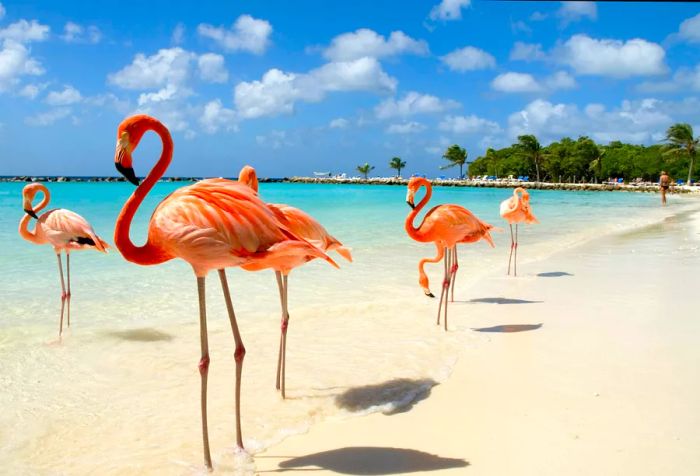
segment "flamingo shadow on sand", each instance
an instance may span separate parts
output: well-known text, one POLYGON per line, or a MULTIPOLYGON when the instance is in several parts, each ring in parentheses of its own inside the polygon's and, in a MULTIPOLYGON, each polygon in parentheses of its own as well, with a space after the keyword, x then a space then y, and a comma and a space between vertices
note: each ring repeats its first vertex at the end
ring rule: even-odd
POLYGON ((535 276, 540 277, 559 277, 570 276, 574 276, 573 274, 566 272, 560 271, 556 271, 554 272, 545 272, 539 273, 535 276))
POLYGON ((543 324, 539 323, 537 324, 519 324, 499 325, 490 327, 478 328, 472 328, 473 331, 480 332, 510 333, 522 332, 536 330, 541 328, 543 324))
POLYGON ((106 336, 127 341, 144 342, 169 341, 173 340, 174 336, 165 332, 152 328, 141 328, 137 329, 133 329, 109 331, 104 333, 106 336))
POLYGON ((400 474, 424 472, 469 466, 469 461, 457 458, 446 458, 436 455, 412 449, 384 447, 344 447, 293 458, 280 463, 280 472, 309 467, 323 469, 342 474, 363 475, 381 475, 400 474))
POLYGON ((530 300, 518 299, 499 297, 486 297, 484 298, 477 298, 471 299, 467 301, 462 301, 468 303, 474 303, 497 304, 522 304, 541 303, 544 301, 534 301, 530 300))
POLYGON ((364 410, 374 407, 385 407, 381 412, 386 415, 391 415, 408 411, 412 408, 414 404, 426 398, 430 395, 432 388, 438 383, 431 379, 419 379, 397 378, 382 383, 351 388, 338 395, 334 401, 339 408, 355 412, 364 410))

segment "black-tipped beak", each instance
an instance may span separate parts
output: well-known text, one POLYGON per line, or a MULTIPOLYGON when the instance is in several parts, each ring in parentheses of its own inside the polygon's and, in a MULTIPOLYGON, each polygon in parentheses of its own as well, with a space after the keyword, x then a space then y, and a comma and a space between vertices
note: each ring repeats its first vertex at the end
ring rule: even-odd
POLYGON ((435 298, 435 295, 431 292, 427 293, 425 293, 426 296, 431 298, 435 298))
POLYGON ((415 209, 415 206, 413 202, 407 200, 406 203, 412 208, 410 209, 415 209))
POLYGON ((116 168, 128 181, 137 186, 139 185, 139 180, 136 176, 133 168, 129 167, 130 168, 124 167, 118 162, 116 162, 115 165, 116 168))
POLYGON ((29 209, 24 209, 25 213, 36 219, 38 219, 39 218, 35 212, 33 210, 29 209))

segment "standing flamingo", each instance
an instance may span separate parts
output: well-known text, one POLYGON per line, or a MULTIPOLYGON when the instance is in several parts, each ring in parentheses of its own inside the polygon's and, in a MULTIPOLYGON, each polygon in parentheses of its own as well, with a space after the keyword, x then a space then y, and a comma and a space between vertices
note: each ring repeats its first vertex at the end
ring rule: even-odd
MULTIPOLYGON (((283 262, 261 261, 251 265, 244 265, 243 268, 247 270, 257 270, 270 267, 275 270, 282 308, 281 330, 276 381, 276 388, 281 391, 281 395, 285 399, 286 339, 289 321, 289 314, 287 309, 288 299, 288 275, 291 270, 317 257, 303 252, 283 262)), ((293 233, 303 238, 324 251, 336 251, 347 260, 352 262, 352 257, 349 249, 345 247, 337 239, 330 235, 320 223, 302 210, 287 205, 266 203, 272 210, 293 233)), ((258 181, 256 172, 253 167, 246 165, 241 170, 238 177, 239 182, 246 184, 257 193, 258 189, 258 181)))
POLYGON ((518 223, 526 223, 531 224, 540 223, 532 213, 529 201, 530 199, 529 194, 525 188, 518 187, 513 190, 513 196, 503 201, 500 205, 500 215, 510 224, 511 240, 511 247, 509 259, 507 275, 510 275, 511 258, 513 262, 514 276, 517 276, 517 259, 518 237, 518 223), (515 224, 515 238, 513 234, 513 224, 515 224), (515 256, 513 260, 514 252, 515 256))
POLYGON ((25 240, 37 244, 49 244, 53 246, 57 257, 61 284, 61 306, 59 328, 59 338, 62 334, 64 310, 67 306, 67 326, 70 327, 70 306, 71 298, 70 275, 70 250, 95 249, 104 253, 109 246, 96 235, 91 225, 81 216, 74 212, 64 209, 55 209, 47 211, 40 216, 36 214, 46 207, 50 200, 50 192, 43 184, 35 183, 25 186, 22 191, 23 197, 23 206, 25 213, 19 224, 19 233, 25 240), (66 255, 67 288, 64 279, 61 255, 62 250, 66 255), (42 192, 43 198, 36 208, 33 207, 33 200, 38 192, 42 192), (31 218, 37 218, 37 223, 33 232, 28 229, 28 225, 31 218))
POLYGON ((418 228, 414 227, 413 223, 415 218, 420 211, 428 202, 432 195, 432 187, 429 181, 420 177, 414 177, 409 180, 406 201, 412 209, 405 221, 405 228, 409 236, 418 242, 434 242, 438 253, 435 258, 422 260, 419 264, 419 282, 427 295, 432 296, 428 287, 428 280, 423 269, 424 262, 436 262, 444 258, 444 276, 437 320, 439 326, 443 301, 444 299, 444 329, 447 330, 448 291, 458 269, 457 248, 457 243, 472 243, 484 239, 494 248, 493 242, 489 231, 495 227, 480 220, 468 210, 460 206, 451 204, 436 206, 429 210, 418 228), (414 196, 421 186, 426 188, 426 194, 418 204, 414 205, 414 196))
POLYGON ((242 367, 245 351, 233 308, 224 268, 252 264, 262 260, 284 260, 297 255, 300 250, 309 255, 322 258, 337 266, 326 254, 290 231, 266 205, 248 187, 233 181, 222 179, 209 179, 175 190, 158 205, 150 218, 147 241, 143 246, 135 246, 130 239, 129 232, 134 215, 147 194, 164 173, 172 160, 173 144, 170 134, 166 127, 156 119, 145 115, 136 115, 125 120, 118 126, 115 162, 117 170, 138 187, 126 202, 117 219, 115 230, 115 244, 126 260, 142 265, 155 265, 178 257, 191 264, 197 280, 199 303, 201 355, 199 363, 201 382, 201 408, 204 458, 208 469, 212 468, 208 437, 207 414, 207 380, 209 360, 205 297, 205 278, 210 270, 217 269, 219 275, 235 342, 236 382, 235 390, 236 438, 238 448, 243 449, 240 418, 240 396, 242 367), (145 133, 150 130, 158 134, 164 146, 159 160, 140 185, 132 166, 132 153, 145 133))

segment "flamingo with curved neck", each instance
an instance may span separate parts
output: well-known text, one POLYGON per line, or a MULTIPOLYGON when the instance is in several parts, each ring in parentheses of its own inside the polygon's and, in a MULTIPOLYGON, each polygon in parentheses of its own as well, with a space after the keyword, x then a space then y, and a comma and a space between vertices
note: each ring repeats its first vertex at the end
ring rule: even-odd
POLYGON ((521 187, 518 187, 513 190, 513 196, 503 201, 500 205, 500 215, 510 224, 511 240, 511 246, 509 258, 507 275, 510 275, 511 263, 511 259, 513 259, 513 264, 514 276, 517 276, 517 260, 518 238, 518 223, 534 224, 539 222, 532 212, 530 204, 530 196, 527 190, 521 187), (515 224, 515 236, 513 233, 513 224, 515 224))
POLYGON ((47 187, 39 183, 34 183, 25 186, 22 190, 24 215, 20 221, 18 230, 21 237, 34 244, 52 244, 57 257, 61 287, 61 307, 59 323, 59 338, 62 334, 64 311, 67 315, 67 326, 70 327, 70 310, 71 298, 70 275, 70 251, 91 248, 105 253, 109 245, 98 237, 90 224, 81 216, 74 212, 64 209, 56 209, 50 210, 40 216, 36 214, 48 205, 51 196, 47 187), (65 252, 67 281, 64 278, 61 252, 65 252), (39 192, 44 196, 36 208, 33 203, 35 197, 39 192), (29 223, 32 218, 38 219, 34 229, 29 231, 29 223))
POLYGON ((415 240, 421 242, 434 242, 439 254, 434 258, 420 260, 419 265, 419 283, 427 296, 434 297, 429 288, 427 276, 424 271, 423 267, 426 262, 437 262, 444 258, 444 275, 441 295, 438 310, 437 323, 440 323, 444 300, 444 327, 447 331, 447 320, 448 292, 451 286, 451 299, 454 300, 454 286, 456 274, 458 267, 457 244, 462 243, 473 243, 483 239, 493 247, 494 244, 489 232, 493 226, 480 220, 467 209, 457 205, 449 204, 436 206, 429 210, 418 227, 414 226, 415 218, 430 200, 432 196, 432 184, 427 180, 420 177, 414 177, 408 182, 406 201, 411 209, 405 221, 405 228, 408 235, 415 240), (425 195, 416 206, 414 202, 415 193, 421 188, 426 188, 425 195))
POLYGON ((178 257, 192 265, 198 284, 201 357, 198 365, 201 383, 201 412, 204 458, 207 468, 212 469, 208 435, 207 410, 207 380, 210 361, 208 347, 205 295, 205 279, 209 271, 216 269, 219 275, 235 343, 236 381, 236 441, 239 448, 243 448, 240 419, 241 374, 245 350, 234 311, 225 272, 225 267, 252 266, 263 260, 282 260, 303 250, 307 255, 322 258, 334 265, 334 261, 322 251, 296 235, 245 185, 225 179, 207 179, 174 191, 157 206, 150 219, 146 244, 135 246, 128 235, 132 220, 143 199, 166 170, 172 159, 173 143, 167 128, 156 119, 145 115, 138 115, 126 119, 118 126, 115 166, 129 181, 138 186, 120 212, 115 229, 115 244, 126 260, 142 265, 155 265, 178 257), (159 135, 163 143, 161 157, 140 185, 133 168, 132 155, 146 131, 153 131, 159 135))
MULTIPOLYGON (((282 310, 281 329, 276 381, 276 388, 281 391, 282 398, 286 398, 285 382, 286 360, 286 339, 290 316, 288 312, 288 276, 292 269, 298 267, 315 258, 315 256, 309 256, 302 252, 295 256, 291 256, 282 262, 266 262, 262 261, 251 266, 242 266, 248 270, 257 270, 267 268, 275 269, 282 310)), ((334 237, 330 235, 320 223, 302 210, 288 205, 267 203, 268 207, 279 216, 292 232, 308 241, 326 252, 336 251, 347 260, 351 262, 352 258, 350 250, 334 237)), ((247 185, 254 191, 258 193, 258 180, 256 171, 253 167, 245 165, 238 174, 238 181, 247 185)))

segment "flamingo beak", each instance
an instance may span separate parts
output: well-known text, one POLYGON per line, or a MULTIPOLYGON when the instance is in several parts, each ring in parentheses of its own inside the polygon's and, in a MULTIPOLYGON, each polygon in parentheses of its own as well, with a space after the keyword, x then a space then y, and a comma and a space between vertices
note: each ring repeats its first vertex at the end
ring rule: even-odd
POLYGON ((412 208, 410 209, 415 209, 415 206, 412 200, 406 200, 406 203, 412 208))
POLYGON ((29 208, 25 208, 24 211, 27 214, 36 219, 38 219, 39 218, 35 212, 31 209, 29 208))
POLYGON ((136 176, 133 167, 125 167, 119 162, 115 162, 115 166, 117 170, 124 176, 126 180, 137 186, 139 185, 139 180, 136 176))

